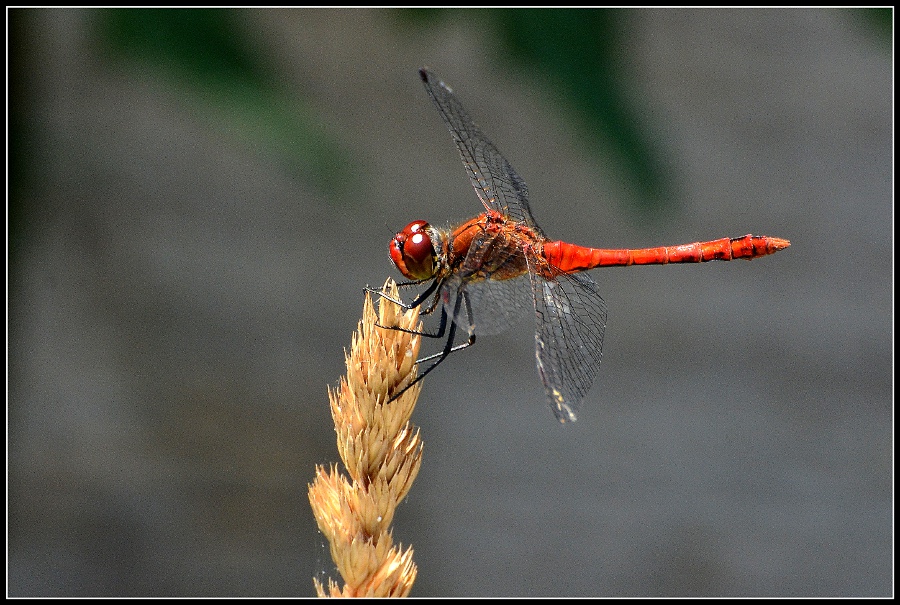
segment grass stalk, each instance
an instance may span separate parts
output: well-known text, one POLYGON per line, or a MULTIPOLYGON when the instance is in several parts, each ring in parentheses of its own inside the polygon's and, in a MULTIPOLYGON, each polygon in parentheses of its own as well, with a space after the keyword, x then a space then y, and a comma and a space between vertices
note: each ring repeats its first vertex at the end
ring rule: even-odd
MULTIPOLYGON (((413 548, 394 545, 390 527, 397 505, 407 494, 420 468, 423 447, 418 430, 409 420, 421 389, 421 383, 416 384, 395 401, 385 402, 415 378, 417 370, 415 363, 421 341, 420 335, 377 327, 375 310, 370 294, 366 293, 362 318, 352 340, 350 352, 346 355, 347 374, 335 389, 328 389, 340 457, 349 477, 341 473, 333 463, 328 469, 317 465, 315 479, 309 486, 309 499, 319 528, 329 542, 331 555, 344 582, 343 588, 329 577, 327 587, 316 578, 314 582, 318 596, 375 597, 408 596, 418 570, 412 559, 413 548)), ((417 330, 418 313, 416 309, 406 311, 381 297, 377 317, 379 324, 417 330)), ((398 297, 396 285, 388 279, 383 291, 390 296, 398 297)))

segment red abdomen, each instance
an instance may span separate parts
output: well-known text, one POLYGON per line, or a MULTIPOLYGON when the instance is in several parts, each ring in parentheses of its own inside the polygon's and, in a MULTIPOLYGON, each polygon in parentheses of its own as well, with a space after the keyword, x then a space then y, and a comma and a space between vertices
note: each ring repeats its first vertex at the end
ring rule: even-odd
POLYGON ((603 249, 584 247, 559 241, 548 242, 543 245, 543 256, 554 267, 565 273, 572 273, 600 267, 657 264, 705 262, 715 260, 751 259, 771 254, 788 247, 790 242, 784 239, 749 234, 738 238, 724 238, 717 240, 672 246, 640 249, 603 249))

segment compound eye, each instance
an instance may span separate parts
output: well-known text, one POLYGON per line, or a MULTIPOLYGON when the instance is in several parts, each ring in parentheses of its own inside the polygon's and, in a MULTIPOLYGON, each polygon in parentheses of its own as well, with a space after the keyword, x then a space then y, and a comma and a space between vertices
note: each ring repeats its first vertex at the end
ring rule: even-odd
POLYGON ((427 222, 420 220, 409 224, 399 233, 394 237, 390 245, 390 255, 393 262, 398 269, 405 277, 415 280, 427 279, 433 277, 435 272, 436 253, 428 230, 430 226, 427 222))

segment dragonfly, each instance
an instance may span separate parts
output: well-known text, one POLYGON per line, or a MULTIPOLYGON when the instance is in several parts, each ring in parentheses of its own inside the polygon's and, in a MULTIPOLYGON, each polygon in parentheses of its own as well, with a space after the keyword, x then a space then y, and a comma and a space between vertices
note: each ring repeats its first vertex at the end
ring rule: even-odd
POLYGON ((431 364, 391 399, 395 399, 443 362, 450 354, 475 344, 477 334, 493 334, 508 328, 530 308, 535 320, 535 351, 537 370, 553 412, 560 423, 575 422, 580 404, 598 375, 608 308, 598 288, 586 271, 602 267, 755 259, 785 249, 791 244, 787 239, 751 235, 671 246, 636 249, 607 249, 586 247, 547 238, 531 214, 526 183, 472 120, 450 88, 426 68, 419 71, 426 90, 450 132, 484 212, 451 229, 439 228, 421 219, 411 222, 392 238, 388 255, 397 269, 408 281, 398 284, 402 288, 418 286, 424 288, 409 304, 372 287, 366 289, 408 309, 419 308, 423 316, 441 310, 437 331, 419 333, 445 341, 442 350, 416 361, 431 364), (465 330, 465 340, 457 344, 457 330, 465 330))

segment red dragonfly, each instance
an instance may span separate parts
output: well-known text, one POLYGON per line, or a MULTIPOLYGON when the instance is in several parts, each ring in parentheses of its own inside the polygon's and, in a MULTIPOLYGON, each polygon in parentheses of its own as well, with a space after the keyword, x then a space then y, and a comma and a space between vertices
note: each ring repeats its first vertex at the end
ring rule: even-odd
MULTIPOLYGON (((429 285, 410 303, 390 299, 406 308, 422 307, 423 315, 442 309, 438 331, 423 335, 446 339, 443 349, 416 362, 434 361, 394 399, 442 362, 450 353, 472 345, 477 334, 495 333, 507 327, 527 307, 534 308, 537 369, 552 409, 560 422, 576 421, 576 410, 598 374, 608 310, 596 284, 584 271, 600 267, 676 263, 695 263, 715 260, 750 259, 774 253, 791 245, 787 239, 753 235, 673 246, 638 249, 595 249, 547 238, 531 215, 524 181, 466 113, 450 88, 426 69, 419 70, 426 89, 450 131, 475 190, 486 211, 452 229, 440 229, 420 219, 409 224, 392 239, 389 248, 391 261, 409 281, 399 286, 429 285), (458 326, 465 328, 468 338, 462 344, 454 344, 458 326)), ((379 290, 369 290, 384 297, 379 290)))

